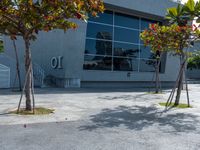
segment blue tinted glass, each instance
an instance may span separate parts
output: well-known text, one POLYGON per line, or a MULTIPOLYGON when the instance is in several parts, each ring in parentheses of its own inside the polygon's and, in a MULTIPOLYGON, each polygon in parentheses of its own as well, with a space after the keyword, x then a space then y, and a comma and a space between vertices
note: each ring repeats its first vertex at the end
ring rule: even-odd
POLYGON ((101 25, 93 23, 88 23, 87 30, 87 37, 102 39, 112 40, 112 29, 113 31, 112 27, 103 25, 101 25))
POLYGON ((90 21, 98 22, 108 24, 113 24, 113 12, 109 11, 105 11, 104 13, 100 13, 99 12, 98 17, 92 17, 90 14, 89 18, 89 22, 90 21))
POLYGON ((106 55, 112 55, 112 42, 108 41, 96 40, 87 39, 86 42, 85 54, 91 54, 106 55))
POLYGON ((138 66, 138 61, 137 59, 127 58, 122 58, 114 57, 113 64, 113 69, 116 71, 133 71, 137 70, 138 66))
POLYGON ((112 64, 112 59, 111 57, 103 56, 105 57, 99 56, 95 56, 85 55, 85 59, 83 67, 86 70, 111 70, 112 64))
POLYGON ((149 28, 149 24, 151 24, 160 23, 160 22, 146 19, 141 19, 141 30, 148 29, 149 28))
POLYGON ((122 28, 115 27, 115 41, 121 41, 133 43, 139 43, 139 31, 126 29, 122 28))
POLYGON ((126 27, 137 29, 139 29, 139 18, 127 15, 116 13, 115 16, 115 25, 126 27))
POLYGON ((142 46, 141 45, 140 54, 140 58, 144 58, 153 59, 155 58, 153 53, 151 51, 150 47, 142 46))
POLYGON ((136 59, 139 55, 139 46, 137 45, 131 44, 127 44, 115 42, 114 45, 114 55, 117 56, 132 57, 136 57, 136 59))
POLYGON ((141 59, 140 62, 140 72, 154 72, 155 70, 155 62, 156 64, 155 60, 141 59))

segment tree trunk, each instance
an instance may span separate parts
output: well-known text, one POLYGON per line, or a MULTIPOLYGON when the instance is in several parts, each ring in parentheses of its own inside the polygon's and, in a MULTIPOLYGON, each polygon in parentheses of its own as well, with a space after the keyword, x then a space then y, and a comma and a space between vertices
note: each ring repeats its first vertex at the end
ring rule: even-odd
POLYGON ((159 60, 157 58, 156 63, 156 86, 155 93, 159 93, 159 68, 160 64, 159 66, 159 60))
POLYGON ((27 111, 31 111, 32 110, 31 101, 31 82, 32 78, 31 73, 31 61, 30 46, 30 42, 28 38, 24 38, 25 44, 25 70, 27 77, 27 82, 25 84, 25 89, 26 105, 26 109, 27 111))
POLYGON ((174 106, 175 104, 175 106, 179 105, 180 98, 183 87, 183 83, 184 73, 185 68, 184 70, 185 66, 185 58, 184 54, 182 54, 181 58, 180 62, 181 60, 181 65, 180 70, 181 72, 180 77, 178 83, 177 92, 175 102, 174 106))

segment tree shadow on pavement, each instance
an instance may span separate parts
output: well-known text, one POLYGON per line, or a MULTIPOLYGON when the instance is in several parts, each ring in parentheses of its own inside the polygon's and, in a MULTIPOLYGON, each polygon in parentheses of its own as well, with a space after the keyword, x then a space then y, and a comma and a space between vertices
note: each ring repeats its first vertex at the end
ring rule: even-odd
POLYGON ((155 107, 153 106, 148 107, 140 106, 126 107, 128 106, 120 106, 113 109, 103 109, 101 113, 95 115, 89 116, 91 117, 90 119, 92 123, 89 125, 82 126, 78 129, 83 130, 87 130, 91 131, 96 129, 105 128, 111 128, 116 127, 123 126, 128 129, 133 130, 139 131, 152 126, 156 125, 157 128, 161 128, 164 127, 169 128, 173 132, 195 132, 197 129, 197 125, 199 125, 199 121, 198 116, 192 115, 193 114, 179 113, 169 114, 161 112, 155 107))
POLYGON ((99 99, 108 100, 112 101, 111 100, 117 101, 115 100, 124 100, 122 101, 127 100, 132 100, 137 101, 135 100, 141 101, 142 98, 142 102, 147 101, 154 99, 162 99, 162 96, 154 94, 143 93, 141 94, 142 93, 138 94, 139 93, 132 95, 125 94, 127 95, 123 94, 119 95, 118 93, 119 96, 102 96, 97 98, 99 99))

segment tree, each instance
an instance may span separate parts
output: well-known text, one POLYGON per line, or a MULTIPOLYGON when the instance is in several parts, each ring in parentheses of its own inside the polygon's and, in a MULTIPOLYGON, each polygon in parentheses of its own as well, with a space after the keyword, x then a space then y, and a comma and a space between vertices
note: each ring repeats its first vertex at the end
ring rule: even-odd
MULTIPOLYGON (((193 0, 188 0, 184 5, 178 4, 177 8, 169 8, 168 11, 166 18, 170 21, 168 22, 172 24, 177 24, 182 27, 187 25, 191 25, 194 20, 196 20, 196 22, 200 22, 200 15, 199 17, 200 11, 200 1, 196 2, 193 0)), ((183 75, 185 72, 183 71, 180 75, 180 79, 178 83, 178 88, 176 98, 175 105, 178 105, 179 103, 181 92, 181 91, 183 84, 183 75)), ((189 35, 190 41, 190 43, 199 40, 199 30, 197 30, 197 28, 195 24, 192 26, 194 32, 190 32, 190 37, 189 35)), ((182 52, 180 56, 181 58, 181 63, 185 70, 186 66, 185 67, 188 55, 187 57, 183 52, 182 52), (186 57, 186 59, 184 62, 184 58, 186 57), (185 64, 182 63, 185 62, 185 64)), ((182 47, 181 47, 182 49, 184 48, 182 47)))
POLYGON ((45 31, 47 32, 54 29, 60 29, 66 31, 71 28, 75 28, 78 26, 72 21, 68 19, 72 19, 71 18, 83 20, 87 20, 87 15, 89 12, 93 16, 97 16, 97 13, 104 11, 104 6, 102 0, 0 0, 0 33, 10 36, 10 38, 15 40, 18 36, 22 37, 24 42, 25 48, 25 68, 27 79, 26 77, 25 88, 26 106, 26 110, 32 110, 31 101, 31 96, 32 74, 31 76, 32 64, 31 58, 30 41, 36 40, 37 34, 41 31, 45 31))
MULTIPOLYGON (((170 52, 176 55, 180 56, 181 65, 178 77, 177 78, 175 89, 177 86, 177 92, 176 96, 175 105, 179 105, 180 97, 183 84, 183 79, 185 71, 188 51, 184 49, 191 46, 191 41, 196 41, 200 36, 200 30, 199 30, 194 26, 188 25, 182 26, 175 24, 170 25, 166 26, 161 26, 157 24, 154 24, 150 25, 149 29, 145 30, 141 33, 141 38, 144 42, 144 44, 150 46, 153 52, 160 51, 160 53, 166 52, 170 52)), ((175 90, 174 88, 173 93, 175 90)))
POLYGON ((152 81, 154 81, 154 77, 155 79, 155 93, 158 94, 160 90, 161 93, 161 86, 159 72, 160 72, 161 58, 163 54, 159 52, 161 51, 158 50, 154 52, 153 52, 150 57, 150 60, 146 61, 146 64, 154 67, 155 70, 152 81))
MULTIPOLYGON (((181 91, 183 86, 183 80, 188 57, 187 49, 186 51, 185 48, 192 46, 192 43, 200 39, 200 29, 199 31, 195 24, 192 25, 193 20, 196 19, 196 22, 200 22, 200 2, 196 2, 193 0, 188 0, 184 5, 178 4, 177 7, 169 8, 167 11, 166 19, 168 19, 169 23, 167 26, 163 26, 153 25, 150 29, 145 31, 141 34, 141 38, 144 40, 146 45, 150 45, 153 50, 167 51, 171 51, 176 54, 180 56, 180 59, 181 65, 178 77, 176 83, 175 88, 173 89, 171 94, 169 98, 170 99, 172 100, 175 90, 177 87, 177 92, 176 96, 175 105, 178 105, 180 100, 181 91)), ((189 97, 188 95, 188 99, 189 101, 189 97)))
POLYGON ((181 55, 183 58, 185 54, 184 51, 184 48, 190 46, 190 41, 189 43, 190 36, 190 32, 191 34, 192 30, 191 26, 186 26, 182 27, 174 24, 169 26, 161 26, 157 24, 154 24, 150 25, 149 29, 141 33, 141 38, 144 42, 145 45, 149 45, 155 54, 159 52, 161 54, 163 54, 165 52, 171 52, 177 55, 181 55), (168 40, 165 39, 167 38, 168 40))

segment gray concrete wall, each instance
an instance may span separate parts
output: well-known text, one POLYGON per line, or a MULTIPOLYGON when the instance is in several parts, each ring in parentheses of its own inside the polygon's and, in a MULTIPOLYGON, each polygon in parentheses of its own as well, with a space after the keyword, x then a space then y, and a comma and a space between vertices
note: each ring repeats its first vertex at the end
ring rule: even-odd
POLYGON ((104 2, 108 4, 113 6, 117 6, 121 8, 122 10, 124 9, 128 9, 130 11, 135 11, 135 13, 137 12, 141 15, 152 15, 164 17, 166 14, 166 9, 170 7, 173 7, 177 5, 177 3, 173 2, 170 0, 104 0, 104 2))
POLYGON ((200 69, 194 69, 190 70, 187 70, 187 78, 190 79, 198 79, 199 81, 200 77, 200 69))

